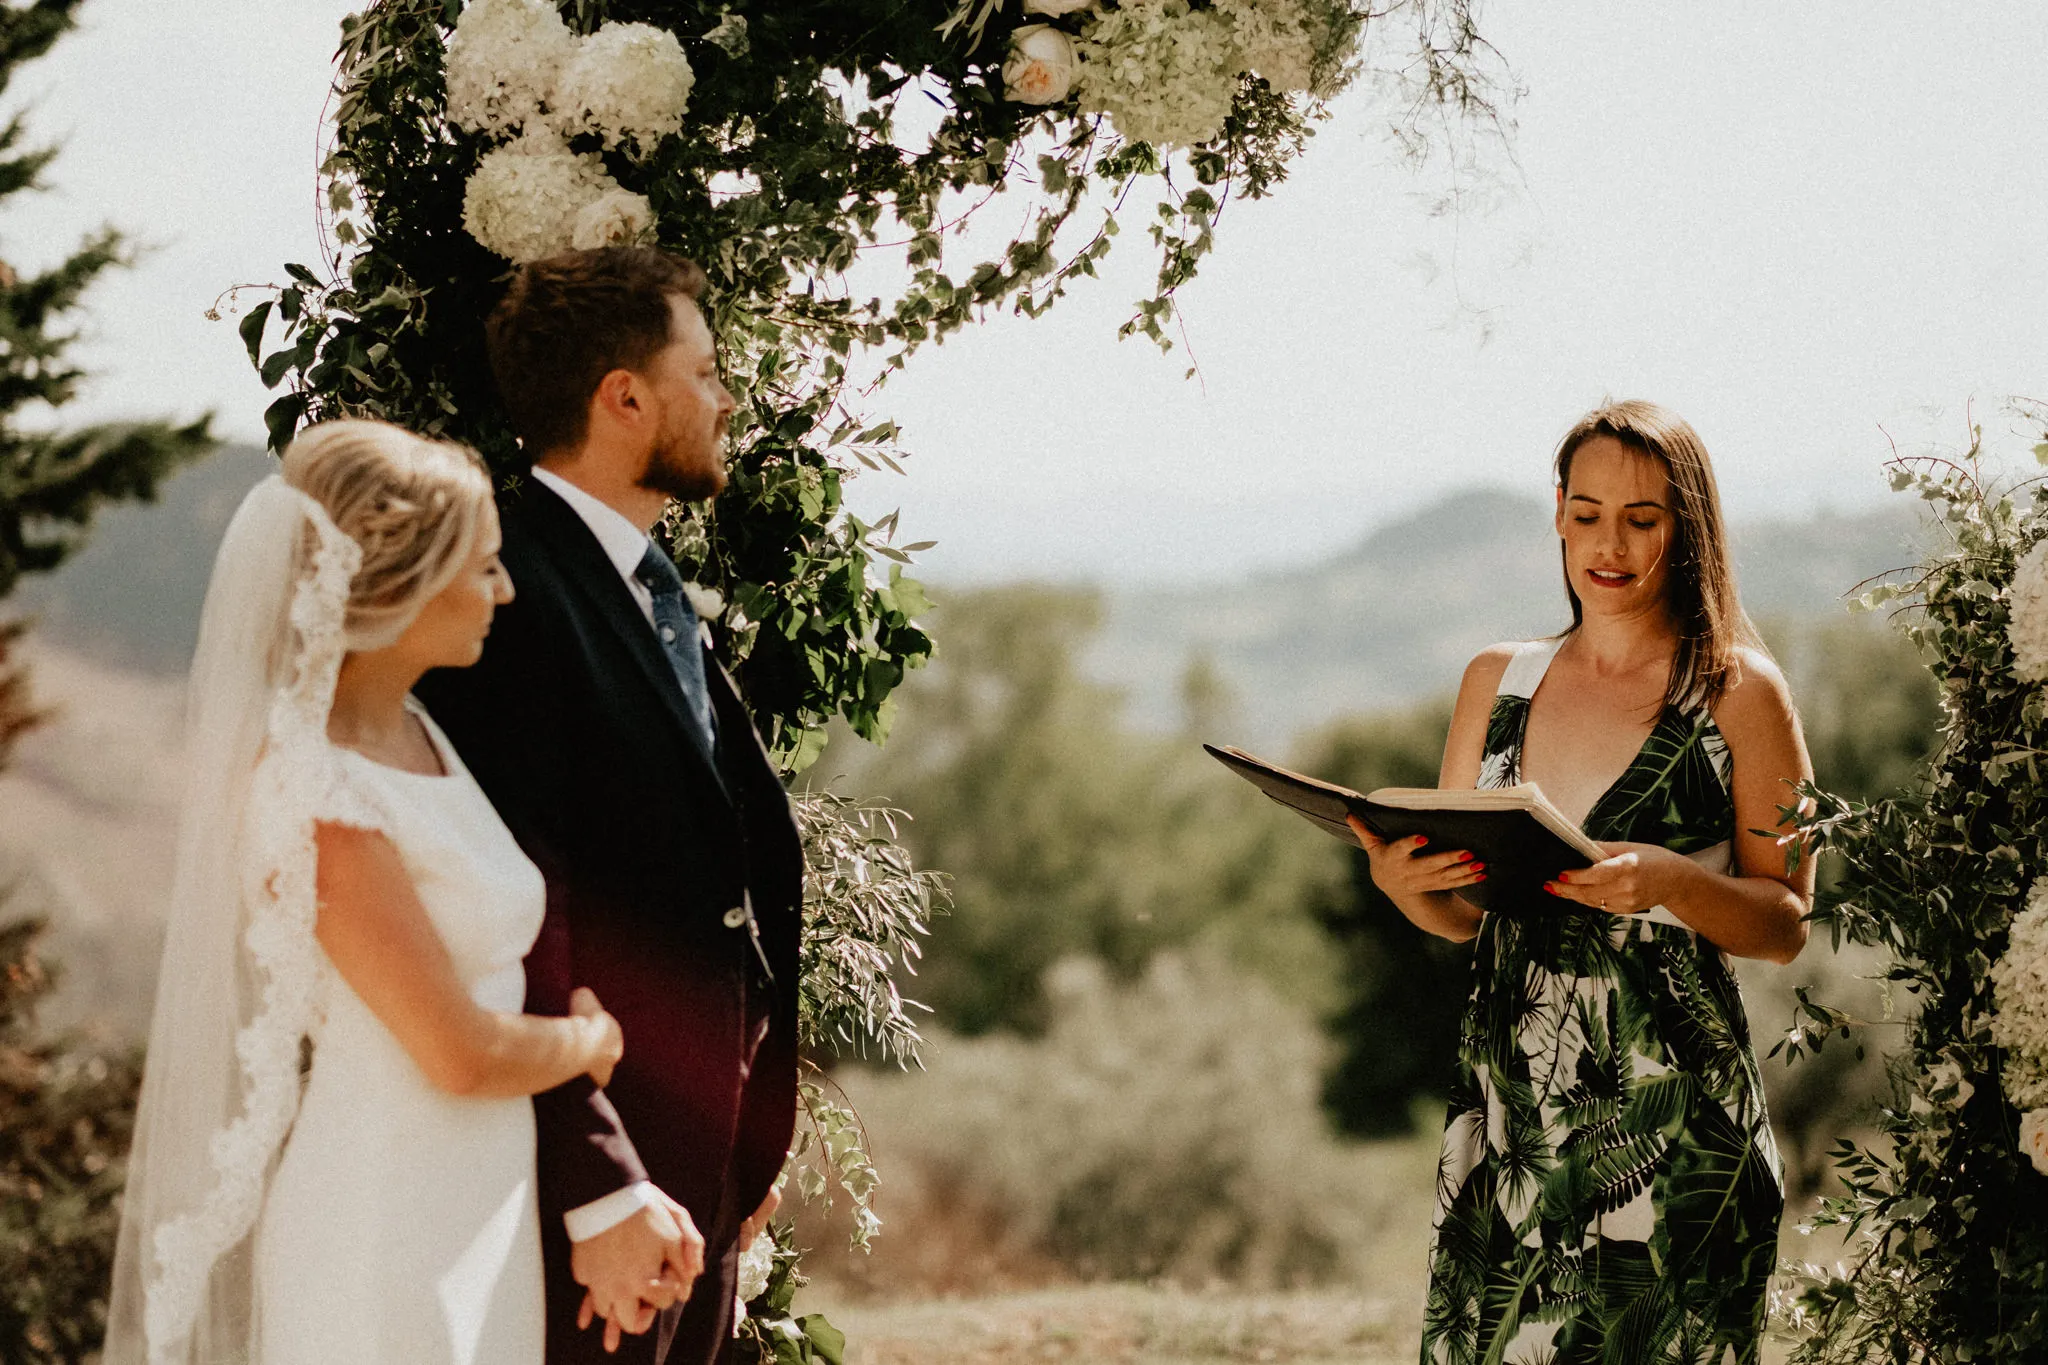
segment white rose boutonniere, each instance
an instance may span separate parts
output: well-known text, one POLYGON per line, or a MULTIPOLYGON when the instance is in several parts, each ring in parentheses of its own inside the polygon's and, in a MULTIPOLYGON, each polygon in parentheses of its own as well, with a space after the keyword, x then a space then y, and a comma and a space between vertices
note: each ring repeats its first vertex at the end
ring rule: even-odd
POLYGON ((1035 24, 1020 27, 1012 33, 1010 53, 1002 71, 1006 94, 1010 99, 1027 104, 1048 105, 1066 99, 1078 74, 1079 58, 1072 40, 1064 33, 1047 25, 1035 24))
POLYGON ((2019 1130, 2019 1146, 2022 1153, 2028 1157, 2037 1171, 2048 1176, 2048 1109, 2035 1109, 2026 1112, 2022 1117, 2019 1130))
POLYGON ((721 594, 715 590, 694 582, 684 582, 683 589, 685 596, 700 619, 706 621, 721 620, 725 610, 725 602, 721 594))

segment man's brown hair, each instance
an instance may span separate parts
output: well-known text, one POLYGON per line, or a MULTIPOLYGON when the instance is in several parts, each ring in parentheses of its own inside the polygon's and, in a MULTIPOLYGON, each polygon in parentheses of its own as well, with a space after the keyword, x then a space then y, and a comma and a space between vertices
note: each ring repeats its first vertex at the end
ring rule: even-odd
POLYGON ((706 285, 706 275, 696 263, 654 247, 614 246, 558 254, 523 266, 485 324, 490 366, 507 411, 529 459, 579 444, 586 434, 590 399, 604 375, 616 369, 638 369, 671 341, 671 297, 679 295, 696 301, 706 285))

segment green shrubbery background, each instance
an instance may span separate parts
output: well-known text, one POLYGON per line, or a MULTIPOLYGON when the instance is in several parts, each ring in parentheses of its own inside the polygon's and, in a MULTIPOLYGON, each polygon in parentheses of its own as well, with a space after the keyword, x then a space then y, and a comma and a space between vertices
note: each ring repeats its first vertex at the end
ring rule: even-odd
MULTIPOLYGON (((829 747, 821 768, 912 812, 905 836, 919 863, 952 874, 955 912, 937 924, 920 974, 904 988, 936 1010, 929 1074, 839 1073, 866 1119, 888 1181, 874 1263, 842 1272, 875 1289, 955 1286, 970 1261, 995 1281, 1133 1275, 1275 1284, 1356 1280, 1390 1246, 1417 1247, 1427 1231, 1442 1081, 1467 986, 1468 950, 1417 933, 1372 887, 1362 858, 1224 776, 1195 741, 1229 737, 1238 707, 1199 664, 1183 679, 1183 718, 1167 732, 1137 730, 1079 666, 1101 605, 1088 591, 1012 587, 944 596, 935 626, 948 648, 903 694, 897 741, 884 751, 829 747)), ((1862 800, 1911 783, 1935 732, 1936 690, 1908 644, 1871 617, 1829 626, 1764 625, 1798 697, 1821 785, 1862 800)), ((1823 1188, 1834 1138, 1862 1127, 1887 1088, 1880 1057, 1836 1049, 1793 1067, 1765 1065, 1794 1200, 1823 1188)), ((1297 743, 1288 761, 1354 786, 1434 784, 1449 701, 1341 720, 1297 743)), ((1882 1010, 1862 976, 1877 964, 1817 940, 1792 968, 1739 964, 1760 1052, 1789 1024, 1799 986, 1882 1010)))

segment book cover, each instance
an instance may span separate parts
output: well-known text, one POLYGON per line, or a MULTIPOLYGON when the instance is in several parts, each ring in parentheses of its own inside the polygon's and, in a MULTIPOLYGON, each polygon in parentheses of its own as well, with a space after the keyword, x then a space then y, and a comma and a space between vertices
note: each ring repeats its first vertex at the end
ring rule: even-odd
MULTIPOLYGON (((1356 842, 1345 816, 1355 815, 1378 836, 1392 841, 1423 833, 1430 852, 1468 850, 1486 866, 1487 880, 1458 890, 1459 896, 1483 910, 1525 911, 1533 907, 1582 908, 1544 893, 1541 885, 1565 871, 1587 867, 1606 856, 1597 843, 1553 807, 1535 784, 1487 789, 1385 788, 1366 794, 1286 769, 1233 747, 1204 744, 1205 751, 1273 800, 1355 847, 1356 842)), ((1645 914, 1662 922, 1680 923, 1659 906, 1645 914)))

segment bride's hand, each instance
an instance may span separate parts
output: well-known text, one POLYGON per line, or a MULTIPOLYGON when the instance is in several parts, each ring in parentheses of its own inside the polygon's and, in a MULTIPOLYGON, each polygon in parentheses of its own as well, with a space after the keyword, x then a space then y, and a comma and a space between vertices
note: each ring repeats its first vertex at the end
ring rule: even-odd
POLYGON ((1456 850, 1425 854, 1417 852, 1428 842, 1422 834, 1394 841, 1383 840, 1355 816, 1348 816, 1348 822, 1356 838, 1368 855, 1372 879, 1382 892, 1398 902, 1406 898, 1442 891, 1454 892, 1486 880, 1486 864, 1476 861, 1470 851, 1456 850))
POLYGON ((600 1089, 608 1085, 614 1069, 623 1056, 623 1033, 616 1019, 603 1009, 595 993, 586 987, 579 987, 572 993, 570 1004, 572 1016, 598 1022, 592 1060, 587 1072, 600 1089))

